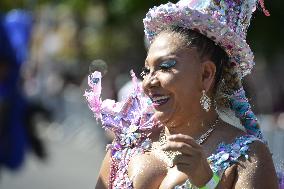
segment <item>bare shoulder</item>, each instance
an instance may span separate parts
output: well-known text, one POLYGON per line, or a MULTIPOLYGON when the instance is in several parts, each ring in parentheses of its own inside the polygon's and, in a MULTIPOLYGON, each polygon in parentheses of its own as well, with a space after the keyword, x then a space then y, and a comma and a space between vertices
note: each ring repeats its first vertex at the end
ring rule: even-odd
MULTIPOLYGON (((257 188, 257 189, 268 188, 275 189, 273 188, 278 188, 276 172, 273 164, 272 155, 268 148, 268 146, 260 140, 256 139, 249 144, 247 153, 248 157, 247 159, 243 156, 238 159, 238 163, 234 164, 225 171, 222 178, 220 185, 225 186, 231 186, 228 188, 244 189, 257 188)), ((216 138, 221 141, 230 144, 234 142, 238 137, 246 135, 246 133, 240 129, 226 123, 223 123, 220 127, 217 134, 218 135, 216 138)), ((222 188, 227 188, 229 187, 219 187, 222 188)))
POLYGON ((272 188, 270 189, 278 188, 277 182, 277 178, 275 168, 273 163, 272 156, 266 144, 258 140, 249 145, 248 159, 244 158, 240 159, 239 163, 237 167, 237 178, 235 188, 272 188))
POLYGON ((216 129, 215 136, 211 138, 215 138, 217 140, 216 143, 224 142, 225 143, 229 144, 235 141, 236 138, 241 136, 246 135, 246 132, 242 130, 241 129, 227 123, 223 121, 218 126, 216 129))

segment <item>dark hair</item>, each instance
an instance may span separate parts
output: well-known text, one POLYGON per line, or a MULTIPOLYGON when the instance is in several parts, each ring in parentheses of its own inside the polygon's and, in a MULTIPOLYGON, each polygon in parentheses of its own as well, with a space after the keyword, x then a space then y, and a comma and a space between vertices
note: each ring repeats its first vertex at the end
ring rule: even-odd
POLYGON ((215 64, 216 68, 215 82, 214 89, 216 93, 216 91, 217 87, 221 80, 222 79, 223 67, 228 61, 229 59, 226 52, 218 45, 216 45, 214 41, 196 31, 176 26, 173 26, 163 31, 163 32, 174 33, 172 34, 177 34, 184 39, 184 43, 181 45, 184 47, 193 47, 197 48, 199 54, 201 59, 206 57, 210 59, 215 64))

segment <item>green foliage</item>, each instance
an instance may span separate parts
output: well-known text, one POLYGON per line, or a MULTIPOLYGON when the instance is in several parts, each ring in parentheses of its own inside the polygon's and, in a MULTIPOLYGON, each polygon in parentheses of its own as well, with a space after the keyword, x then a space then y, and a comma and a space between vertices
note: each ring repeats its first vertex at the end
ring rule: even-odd
MULTIPOLYGON (((108 54, 111 50, 113 56, 116 57, 116 53, 122 53, 124 49, 132 48, 137 45, 141 47, 143 40, 143 30, 142 19, 149 8, 159 4, 168 2, 168 0, 0 0, 0 11, 5 12, 15 8, 22 8, 34 11, 38 10, 41 6, 46 4, 57 5, 63 4, 70 7, 78 24, 79 31, 84 24, 85 26, 84 20, 86 16, 86 12, 91 6, 96 7, 100 6, 103 7, 104 13, 104 21, 100 28, 96 28, 97 35, 98 39, 92 39, 86 42, 90 48, 80 54, 89 57, 96 55, 108 54), (95 46, 91 47, 93 43, 95 46)), ((284 32, 284 27, 282 23, 283 13, 284 1, 278 0, 273 1, 265 1, 266 7, 271 13, 271 17, 266 17, 259 10, 254 16, 251 27, 248 32, 248 40, 254 50, 261 52, 265 57, 273 57, 275 52, 279 52, 283 48, 284 38, 282 36, 284 32)), ((176 0, 171 2, 176 2, 176 0)))

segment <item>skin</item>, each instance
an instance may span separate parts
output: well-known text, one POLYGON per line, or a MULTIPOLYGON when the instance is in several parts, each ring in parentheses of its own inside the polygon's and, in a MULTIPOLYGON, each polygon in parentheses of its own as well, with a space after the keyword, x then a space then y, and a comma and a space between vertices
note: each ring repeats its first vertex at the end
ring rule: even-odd
MULTIPOLYGON (((168 136, 168 142, 163 146, 163 150, 178 151, 182 153, 174 158, 174 167, 168 168, 164 162, 160 160, 150 152, 133 157, 130 161, 128 169, 128 176, 133 179, 133 184, 135 189, 168 189, 184 182, 188 179, 197 187, 203 186, 209 181, 213 174, 208 163, 206 158, 215 152, 217 145, 221 142, 232 143, 236 137, 244 135, 244 132, 220 120, 216 126, 214 131, 202 145, 197 144, 195 140, 208 130, 209 127, 215 122, 217 115, 213 107, 209 112, 205 112, 200 105, 199 101, 202 94, 202 90, 205 90, 208 96, 212 96, 215 77, 216 68, 214 63, 205 57, 201 58, 195 48, 184 48, 181 39, 169 33, 162 33, 155 39, 150 48, 145 63, 148 72, 144 78, 143 85, 144 91, 150 98, 157 94, 161 95, 168 96, 169 100, 164 104, 156 107, 155 115, 165 126, 165 131, 168 136), (174 59, 176 62, 175 66, 168 69, 161 68, 161 64, 174 59)), ((278 188, 275 170, 270 153, 265 144, 258 141, 250 144, 249 159, 240 159, 240 162, 231 166, 225 171, 217 188, 255 188, 260 189, 265 188, 278 188)), ((108 188, 109 163, 110 157, 108 152, 103 163, 96 189, 108 188)), ((156 131, 149 137, 154 141, 158 140, 160 131, 156 131)))

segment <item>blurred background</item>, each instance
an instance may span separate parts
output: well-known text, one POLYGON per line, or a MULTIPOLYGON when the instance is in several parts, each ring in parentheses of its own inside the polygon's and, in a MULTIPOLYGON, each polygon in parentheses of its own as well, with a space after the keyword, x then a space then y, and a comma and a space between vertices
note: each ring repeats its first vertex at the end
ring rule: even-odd
MULTIPOLYGON (((108 72, 103 80, 103 98, 119 99, 125 92, 118 92, 130 78, 128 73, 132 68, 136 73, 140 73, 146 54, 142 19, 149 8, 168 1, 114 0, 0 0, 0 189, 63 189, 94 188, 101 162, 105 152, 105 145, 110 142, 110 137, 94 119, 82 95, 87 87, 86 79, 90 63, 94 60, 100 59, 108 63, 108 72)), ((245 79, 245 84, 255 111, 258 115, 263 130, 272 152, 277 169, 284 171, 284 71, 284 27, 283 23, 284 13, 284 1, 278 0, 271 1, 267 0, 265 5, 272 15, 266 18, 260 10, 255 13, 248 34, 248 41, 255 53, 256 66, 252 74, 245 79)))

